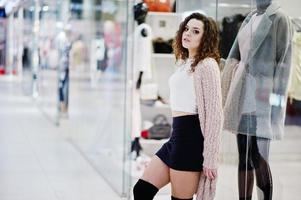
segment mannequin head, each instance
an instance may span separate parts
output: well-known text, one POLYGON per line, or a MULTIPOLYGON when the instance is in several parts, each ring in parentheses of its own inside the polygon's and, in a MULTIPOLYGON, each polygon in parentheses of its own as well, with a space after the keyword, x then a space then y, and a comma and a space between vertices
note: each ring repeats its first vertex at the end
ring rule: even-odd
POLYGON ((148 7, 146 3, 141 2, 134 5, 134 18, 138 23, 139 24, 144 23, 145 21, 146 16, 148 11, 148 7))
POLYGON ((270 4, 271 4, 273 0, 256 0, 256 4, 258 11, 265 11, 270 4))

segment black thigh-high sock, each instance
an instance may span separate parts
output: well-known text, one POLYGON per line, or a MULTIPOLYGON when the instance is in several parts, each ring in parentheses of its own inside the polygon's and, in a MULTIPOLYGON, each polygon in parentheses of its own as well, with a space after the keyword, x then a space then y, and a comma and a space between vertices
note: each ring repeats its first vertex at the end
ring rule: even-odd
POLYGON ((259 197, 259 200, 270 200, 272 199, 273 185, 272 180, 272 176, 268 162, 266 162, 263 158, 262 160, 261 158, 259 167, 255 170, 256 174, 257 186, 259 190, 263 193, 263 197, 259 197))
POLYGON ((269 139, 261 138, 256 138, 256 145, 254 145, 255 149, 255 153, 254 153, 252 158, 255 168, 255 170, 258 194, 258 199, 261 200, 272 200, 273 184, 272 179, 272 175, 268 161, 269 151, 270 140, 269 139))
MULTIPOLYGON (((254 182, 254 168, 252 159, 254 152, 253 148, 254 144, 254 138, 246 135, 238 134, 237 137, 237 141, 239 156, 238 177, 238 178, 239 200, 250 200, 252 199, 252 195, 254 182)), ((256 139, 255 141, 255 146, 256 144, 256 139)))
POLYGON ((239 200, 252 200, 252 197, 240 197, 239 200))
POLYGON ((148 182, 141 179, 139 179, 135 185, 133 189, 134 199, 135 200, 153 200, 154 197, 158 191, 158 188, 152 184, 148 182))
POLYGON ((171 200, 193 200, 193 198, 186 199, 182 199, 171 196, 171 200))
POLYGON ((252 198, 252 194, 254 182, 254 174, 253 170, 250 170, 246 171, 239 171, 238 179, 239 187, 239 199, 242 200, 251 200, 252 198))

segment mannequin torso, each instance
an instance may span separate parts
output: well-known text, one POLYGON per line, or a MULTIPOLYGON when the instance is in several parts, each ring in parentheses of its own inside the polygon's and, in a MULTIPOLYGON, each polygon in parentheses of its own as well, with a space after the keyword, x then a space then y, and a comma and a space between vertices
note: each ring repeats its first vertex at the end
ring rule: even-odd
MULTIPOLYGON (((265 11, 259 24, 258 27, 252 36, 252 40, 249 52, 245 63, 245 67, 241 74, 242 78, 235 82, 231 81, 239 63, 242 59, 241 51, 238 39, 234 43, 223 71, 222 80, 223 95, 225 100, 224 105, 224 112, 229 114, 225 117, 224 124, 225 129, 237 134, 244 111, 242 99, 246 99, 247 87, 251 85, 246 82, 247 75, 251 75, 256 80, 256 86, 250 88, 255 91, 256 102, 256 113, 257 123, 256 136, 271 139, 282 139, 284 132, 283 127, 285 104, 287 95, 286 91, 288 80, 288 76, 290 72, 291 48, 291 42, 292 32, 289 19, 282 11, 279 4, 273 2, 265 11)), ((248 15, 241 28, 241 31, 248 24, 256 12, 256 10, 248 15)))

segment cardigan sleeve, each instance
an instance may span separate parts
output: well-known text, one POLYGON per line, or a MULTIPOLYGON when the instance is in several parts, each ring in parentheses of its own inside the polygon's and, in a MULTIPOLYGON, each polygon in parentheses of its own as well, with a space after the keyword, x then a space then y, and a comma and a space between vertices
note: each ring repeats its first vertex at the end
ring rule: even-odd
POLYGON ((195 73, 196 95, 196 99, 200 120, 200 124, 203 124, 202 128, 202 132, 204 137, 204 148, 203 152, 204 160, 203 166, 210 169, 217 169, 219 149, 220 143, 220 135, 222 128, 223 119, 222 100, 221 86, 219 66, 215 60, 211 58, 207 58, 199 64, 196 68, 195 73))

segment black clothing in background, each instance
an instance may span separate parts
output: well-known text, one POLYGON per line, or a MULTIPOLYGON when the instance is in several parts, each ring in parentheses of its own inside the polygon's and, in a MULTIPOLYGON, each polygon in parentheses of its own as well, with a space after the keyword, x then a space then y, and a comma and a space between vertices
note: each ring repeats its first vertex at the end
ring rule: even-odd
POLYGON ((220 47, 221 57, 225 59, 227 58, 232 46, 234 42, 240 27, 245 18, 245 16, 241 14, 237 14, 232 16, 226 17, 223 18, 222 23, 221 34, 220 32, 221 38, 220 47))
POLYGON ((169 54, 173 52, 172 46, 173 40, 174 39, 164 40, 160 37, 157 38, 152 41, 153 45, 154 53, 165 53, 169 54))
POLYGON ((287 101, 286 117, 285 120, 285 124, 288 125, 294 125, 301 126, 301 102, 300 100, 292 99, 293 100, 289 99, 287 101))

